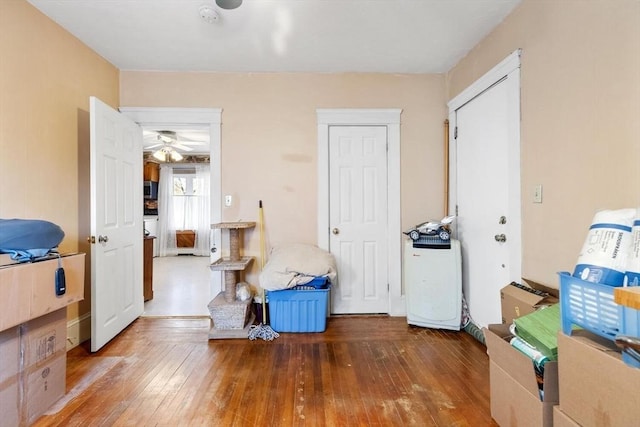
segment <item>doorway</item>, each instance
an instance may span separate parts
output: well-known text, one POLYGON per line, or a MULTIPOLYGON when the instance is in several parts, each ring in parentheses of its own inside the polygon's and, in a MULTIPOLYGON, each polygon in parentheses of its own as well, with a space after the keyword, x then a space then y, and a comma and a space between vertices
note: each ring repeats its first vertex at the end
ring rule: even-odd
MULTIPOLYGON (((173 230, 172 238, 175 243, 173 250, 167 252, 157 248, 154 251, 157 256, 153 258, 153 299, 145 302, 145 311, 143 316, 208 316, 207 303, 221 291, 222 281, 219 272, 213 272, 207 267, 219 258, 220 232, 215 230, 209 230, 210 248, 190 247, 184 246, 188 240, 194 246, 195 226, 184 226, 190 230, 173 230)), ((160 130, 176 134, 184 133, 188 137, 189 132, 207 133, 209 144, 207 155, 209 162, 209 166, 206 171, 209 176, 209 184, 206 191, 209 199, 209 223, 219 222, 221 217, 220 192, 220 139, 221 109, 193 108, 136 108, 124 107, 119 110, 139 124, 145 131, 156 132, 160 130)), ((201 170, 203 165, 188 167, 179 166, 181 163, 161 163, 163 168, 171 171, 171 182, 159 183, 165 186, 164 191, 174 193, 173 179, 177 181, 185 194, 176 195, 180 204, 181 223, 187 224, 189 220, 185 213, 195 208, 189 199, 197 186, 196 167, 201 170)), ((195 162, 201 161, 188 151, 180 151, 180 155, 195 162)), ((167 235, 166 229, 175 227, 162 227, 160 220, 155 230, 158 235, 167 235)), ((161 140, 159 145, 150 145, 156 149, 163 149, 161 140)), ((166 242, 156 242, 164 245, 163 249, 167 247, 166 242)), ((198 144, 180 144, 194 147, 198 144)), ((146 221, 154 219, 147 215, 146 221)), ((196 136, 191 136, 191 140, 197 140, 196 136)), ((161 195, 158 201, 161 206, 161 195)))
POLYGON ((468 305, 471 318, 477 326, 483 327, 493 323, 501 323, 500 289, 511 281, 520 281, 521 269, 521 209, 520 166, 520 51, 516 51, 449 103, 450 139, 450 160, 451 200, 450 211, 456 214, 456 237, 461 242, 463 291, 468 305))
MULTIPOLYGON (((334 229, 340 229, 332 224, 331 203, 333 199, 330 179, 331 173, 331 134, 339 133, 341 129, 364 130, 382 129, 386 137, 386 181, 379 190, 385 193, 383 199, 387 202, 380 208, 385 210, 383 224, 379 225, 385 229, 385 251, 380 260, 386 268, 385 277, 375 280, 383 280, 382 285, 387 287, 384 304, 386 313, 396 316, 406 315, 406 307, 401 279, 401 242, 402 238, 400 219, 400 109, 319 109, 317 111, 318 137, 318 246, 333 253, 338 253, 335 239, 332 246, 332 236, 336 236, 334 229)), ((363 271, 365 265, 375 268, 373 264, 363 259, 338 259, 339 271, 338 287, 342 286, 342 280, 348 280, 349 275, 340 272, 340 268, 363 271)), ((349 306, 346 312, 353 313, 378 311, 378 308, 370 308, 356 303, 349 306)), ((376 273, 372 269, 367 277, 375 277, 376 273)), ((373 259, 375 251, 371 250, 369 259, 373 259)), ((366 299, 363 293, 362 298, 363 304, 366 299)), ((345 312, 344 308, 338 308, 340 312, 345 312)), ((367 139, 366 144, 373 140, 367 139)), ((367 276, 365 271, 362 276, 367 276)))

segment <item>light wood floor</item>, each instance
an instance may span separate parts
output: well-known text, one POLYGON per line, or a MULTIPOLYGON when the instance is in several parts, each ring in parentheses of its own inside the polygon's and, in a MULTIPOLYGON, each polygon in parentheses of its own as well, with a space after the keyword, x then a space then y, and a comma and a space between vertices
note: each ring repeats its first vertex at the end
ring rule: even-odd
POLYGON ((184 256, 157 257, 153 259, 153 299, 145 302, 143 317, 168 316, 209 316, 207 305, 215 295, 211 296, 211 278, 210 261, 208 257, 190 256, 184 256))
POLYGON ((312 334, 283 334, 272 342, 241 340, 208 340, 209 319, 186 319, 140 318, 98 353, 90 354, 84 344, 68 352, 67 397, 37 422, 36 426, 408 426, 495 426, 490 417, 488 359, 485 347, 465 332, 452 332, 407 326, 405 318, 346 316, 328 318, 327 332, 312 334))

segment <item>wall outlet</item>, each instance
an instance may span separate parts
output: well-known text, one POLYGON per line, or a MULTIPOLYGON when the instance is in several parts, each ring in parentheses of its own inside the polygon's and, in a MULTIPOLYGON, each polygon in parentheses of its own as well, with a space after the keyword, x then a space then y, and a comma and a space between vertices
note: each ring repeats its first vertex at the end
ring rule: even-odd
POLYGON ((226 207, 230 207, 232 204, 232 196, 230 195, 226 195, 225 198, 225 205, 226 207))

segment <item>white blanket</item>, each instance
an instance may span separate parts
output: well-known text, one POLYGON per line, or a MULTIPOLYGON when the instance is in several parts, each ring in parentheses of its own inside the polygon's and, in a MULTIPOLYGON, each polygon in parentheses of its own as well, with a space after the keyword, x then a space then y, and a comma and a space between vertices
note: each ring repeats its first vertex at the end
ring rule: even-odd
POLYGON ((269 259, 259 277, 260 286, 269 291, 286 289, 307 283, 316 277, 328 277, 331 282, 335 282, 337 271, 335 260, 332 254, 316 246, 304 244, 289 244, 274 248, 270 254, 269 259))

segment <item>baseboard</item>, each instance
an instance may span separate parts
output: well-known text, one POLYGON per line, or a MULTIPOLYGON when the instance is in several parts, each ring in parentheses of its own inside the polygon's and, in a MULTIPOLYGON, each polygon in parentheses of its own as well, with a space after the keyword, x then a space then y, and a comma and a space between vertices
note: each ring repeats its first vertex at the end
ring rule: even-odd
POLYGON ((77 346, 81 343, 90 339, 91 335, 91 313, 89 312, 77 318, 67 322, 67 346, 66 344, 67 351, 77 346))
POLYGON ((393 317, 401 317, 406 316, 406 295, 402 295, 400 296, 392 296, 388 299, 390 300, 389 315, 393 317))

